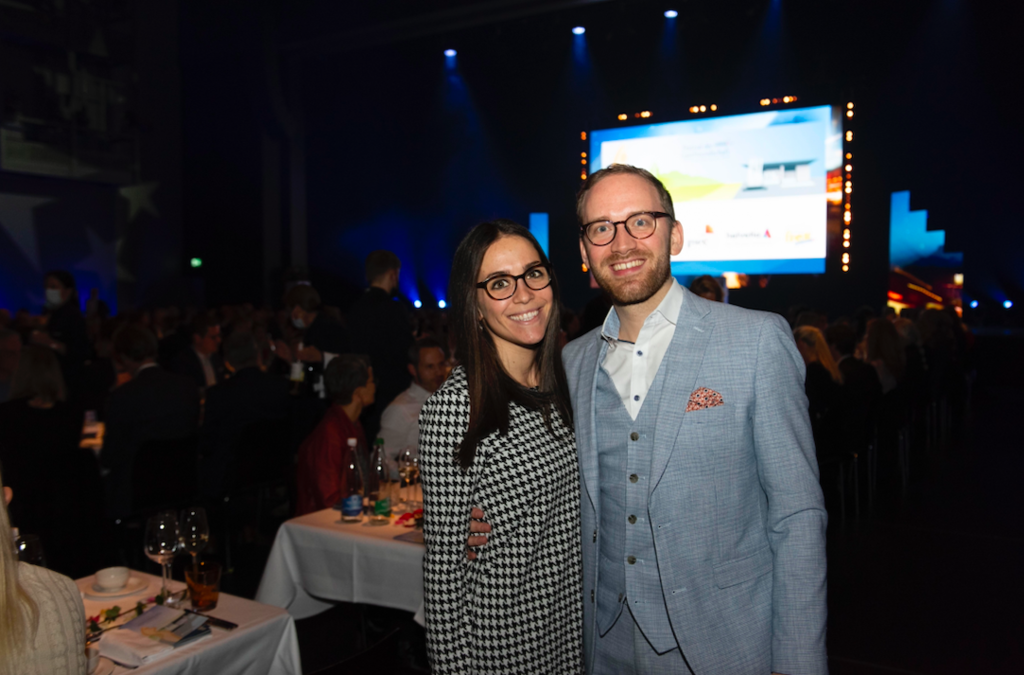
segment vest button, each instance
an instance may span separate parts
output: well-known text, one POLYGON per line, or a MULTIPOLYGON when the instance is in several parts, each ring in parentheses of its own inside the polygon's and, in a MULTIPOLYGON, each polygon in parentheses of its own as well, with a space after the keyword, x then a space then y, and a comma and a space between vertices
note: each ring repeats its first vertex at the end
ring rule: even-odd
POLYGON ((638 475, 636 474, 632 474, 628 477, 631 483, 636 483, 638 480, 638 475))
POLYGON ((628 518, 629 523, 634 525, 637 519, 635 515, 630 515, 628 518))
POLYGON ((636 560, 636 556, 627 556, 627 561, 630 565, 635 564, 636 560))
POLYGON ((633 441, 637 441, 639 438, 639 433, 634 431, 630 435, 630 439, 633 441))

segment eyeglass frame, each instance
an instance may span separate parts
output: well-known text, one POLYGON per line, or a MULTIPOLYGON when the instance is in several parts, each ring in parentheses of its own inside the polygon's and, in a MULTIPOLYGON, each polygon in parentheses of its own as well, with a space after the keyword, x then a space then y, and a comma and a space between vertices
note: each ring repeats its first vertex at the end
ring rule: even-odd
POLYGON ((658 219, 662 217, 675 218, 672 214, 662 212, 648 211, 642 211, 630 215, 622 221, 596 220, 580 225, 580 237, 586 239, 592 246, 606 246, 611 244, 617 236, 618 232, 618 226, 622 225, 627 233, 636 240, 644 240, 651 237, 656 232, 658 219), (627 222, 631 219, 644 214, 654 217, 655 224, 650 234, 644 237, 637 237, 629 228, 627 222), (597 223, 610 223, 615 229, 615 233, 609 241, 603 244, 598 244, 593 241, 587 233, 587 227, 597 223))
POLYGON ((518 281, 522 279, 527 288, 532 291, 540 291, 549 287, 553 281, 553 275, 550 264, 540 262, 531 266, 520 275, 503 274, 497 274, 475 284, 476 288, 485 290, 485 292, 492 300, 499 301, 507 300, 515 296, 518 289, 518 281), (495 298, 487 287, 489 282, 502 277, 511 278, 514 282, 512 291, 507 297, 501 298, 495 298), (538 268, 544 268, 548 275, 548 281, 546 285, 538 289, 531 288, 525 278, 527 274, 538 268))

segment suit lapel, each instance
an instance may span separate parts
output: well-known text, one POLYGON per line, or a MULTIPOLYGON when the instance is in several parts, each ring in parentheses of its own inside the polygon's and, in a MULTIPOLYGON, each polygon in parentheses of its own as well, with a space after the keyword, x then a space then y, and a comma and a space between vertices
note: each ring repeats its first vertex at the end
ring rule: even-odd
POLYGON ((697 379, 714 327, 710 302, 699 298, 683 288, 685 297, 677 322, 673 338, 662 362, 663 374, 655 433, 651 478, 651 492, 657 487, 671 457, 690 395, 697 386, 697 379))
POLYGON ((575 406, 578 454, 581 472, 590 500, 596 512, 598 508, 598 464, 596 448, 595 391, 597 373, 607 346, 599 336, 586 347, 586 352, 580 363, 581 370, 575 406))

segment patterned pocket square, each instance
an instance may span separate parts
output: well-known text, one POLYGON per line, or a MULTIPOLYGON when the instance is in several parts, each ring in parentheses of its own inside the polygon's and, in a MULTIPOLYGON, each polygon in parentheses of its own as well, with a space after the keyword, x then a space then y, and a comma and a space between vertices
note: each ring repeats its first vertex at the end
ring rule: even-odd
POLYGON ((722 395, 715 391, 704 387, 701 387, 692 392, 686 408, 686 412, 691 412, 724 405, 724 401, 722 395))

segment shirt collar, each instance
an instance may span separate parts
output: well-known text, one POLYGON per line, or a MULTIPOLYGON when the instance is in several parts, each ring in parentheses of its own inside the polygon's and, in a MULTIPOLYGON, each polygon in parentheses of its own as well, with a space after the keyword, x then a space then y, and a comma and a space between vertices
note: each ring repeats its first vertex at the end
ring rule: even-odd
POLYGON ((424 402, 432 395, 426 390, 415 382, 412 382, 408 390, 410 394, 415 400, 424 402))
MULTIPOLYGON (((682 288, 673 276, 668 292, 659 305, 645 320, 644 325, 663 320, 675 326, 685 298, 682 288)), ((609 311, 602 327, 601 337, 611 344, 617 343, 620 326, 620 321, 614 305, 609 311)))

